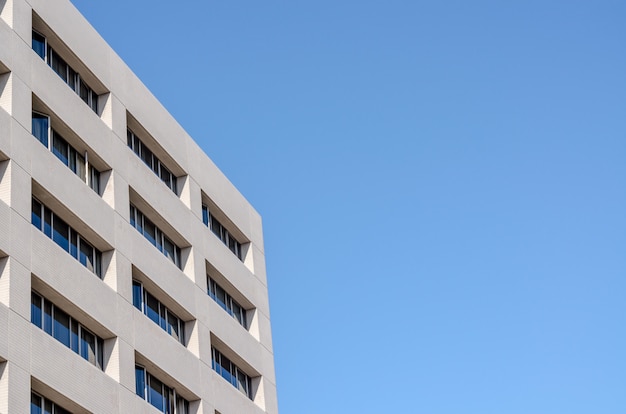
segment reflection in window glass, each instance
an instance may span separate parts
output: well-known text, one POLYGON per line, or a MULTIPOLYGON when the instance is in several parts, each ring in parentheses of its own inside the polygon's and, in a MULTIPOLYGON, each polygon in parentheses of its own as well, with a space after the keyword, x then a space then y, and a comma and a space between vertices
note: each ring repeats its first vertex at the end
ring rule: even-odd
POLYGON ((32 114, 32 134, 48 149, 49 129, 49 116, 34 112, 32 114))
POLYGON ((65 345, 65 346, 70 347, 70 319, 68 315, 64 312, 55 307, 54 315, 54 319, 53 334, 54 338, 65 345))

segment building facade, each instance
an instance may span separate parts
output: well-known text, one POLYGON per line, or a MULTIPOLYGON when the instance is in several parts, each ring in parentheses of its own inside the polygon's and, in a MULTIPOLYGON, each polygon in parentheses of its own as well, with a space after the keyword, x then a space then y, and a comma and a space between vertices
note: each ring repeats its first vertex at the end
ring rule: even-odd
POLYGON ((0 0, 0 413, 140 413, 205 414, 278 413, 277 404, 261 217, 74 7, 68 0, 0 0))

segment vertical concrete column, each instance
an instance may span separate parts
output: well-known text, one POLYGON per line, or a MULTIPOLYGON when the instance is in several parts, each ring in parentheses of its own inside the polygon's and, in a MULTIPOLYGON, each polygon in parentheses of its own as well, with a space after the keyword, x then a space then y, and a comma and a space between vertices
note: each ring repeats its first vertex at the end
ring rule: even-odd
POLYGON ((0 363, 0 413, 26 413, 30 412, 30 376, 27 371, 19 367, 11 361, 0 363))

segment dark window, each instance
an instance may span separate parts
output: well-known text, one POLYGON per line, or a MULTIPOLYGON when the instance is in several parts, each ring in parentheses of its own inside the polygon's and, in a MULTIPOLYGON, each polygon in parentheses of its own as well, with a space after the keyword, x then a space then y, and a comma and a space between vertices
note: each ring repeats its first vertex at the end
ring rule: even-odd
POLYGON ((251 378, 227 358, 216 349, 212 347, 212 368, 232 385, 243 393, 249 398, 252 399, 251 378))
POLYGON ((209 296, 240 323, 243 327, 247 329, 247 325, 246 310, 238 303, 219 285, 211 278, 207 276, 208 292, 209 296))
POLYGON ((64 221, 57 217, 54 217, 53 228, 53 240, 62 248, 66 251, 69 251, 69 227, 64 221))
POLYGON ((158 379, 146 371, 143 367, 136 365, 135 369, 136 377, 136 394, 156 408, 166 414, 189 414, 189 402, 177 394, 176 390, 168 386, 158 379))
POLYGON ((202 211, 203 223, 210 228, 213 233, 242 261, 241 245, 232 235, 210 212, 207 206, 203 204, 202 211))
POLYGON ((145 315, 182 344, 185 345, 185 335, 184 322, 173 313, 163 304, 151 294, 145 290, 140 282, 133 280, 133 304, 138 310, 142 311, 145 315))
POLYGON ((68 315, 64 312, 57 308, 54 308, 54 317, 53 334, 54 338, 65 345, 65 346, 70 347, 70 319, 68 315))
POLYGON ((38 33, 33 31, 32 34, 32 48, 41 58, 45 60, 46 56, 46 41, 45 37, 38 33))
POLYGON ((49 400, 44 398, 37 394, 31 391, 31 401, 30 414, 71 414, 69 411, 61 407, 57 404, 49 400))
POLYGON ((127 144, 144 162, 174 193, 177 193, 176 178, 153 153, 129 128, 127 131, 127 144))
POLYGON ((152 244, 178 267, 181 268, 181 263, 180 248, 176 245, 155 225, 140 212, 136 207, 131 204, 130 207, 130 224, 134 227, 152 244))
POLYGON ((64 250, 68 252, 82 264, 95 274, 100 277, 102 273, 101 266, 101 252, 94 248, 87 242, 74 230, 48 208, 43 205, 33 197, 32 200, 32 209, 31 220, 32 224, 40 230, 64 250), (43 227, 42 224, 42 214, 43 216, 43 227))
POLYGON ((103 370, 103 340, 84 327, 65 312, 37 293, 33 291, 31 294, 31 321, 33 325, 42 328, 41 318, 43 305, 43 330, 86 360, 103 370))
POLYGON ((52 144, 50 149, 55 156, 84 182, 90 186, 96 193, 100 194, 100 172, 91 165, 87 168, 85 158, 77 151, 59 134, 50 127, 49 116, 32 111, 32 134, 44 145, 48 148, 48 141, 49 131, 52 131, 52 144), (88 170, 89 176, 86 175, 88 170))
POLYGON ((67 64, 61 56, 48 45, 46 38, 33 30, 32 35, 32 48, 64 81, 94 112, 98 113, 98 95, 84 82, 79 74, 67 64))
POLYGON ((42 328, 42 298, 34 293, 31 293, 31 321, 36 327, 42 328))
POLYGON ((32 112, 32 134, 48 149, 49 133, 49 125, 50 127, 49 116, 35 112, 32 112))

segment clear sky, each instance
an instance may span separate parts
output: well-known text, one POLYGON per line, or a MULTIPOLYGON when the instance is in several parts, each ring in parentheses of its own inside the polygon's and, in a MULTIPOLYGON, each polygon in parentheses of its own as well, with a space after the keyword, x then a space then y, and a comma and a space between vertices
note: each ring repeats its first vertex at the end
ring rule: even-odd
POLYGON ((622 414, 626 412, 626 28, 626 2, 602 0, 431 1, 411 0, 222 1, 72 0, 79 9, 263 216, 280 414, 389 413, 446 414, 622 414))

